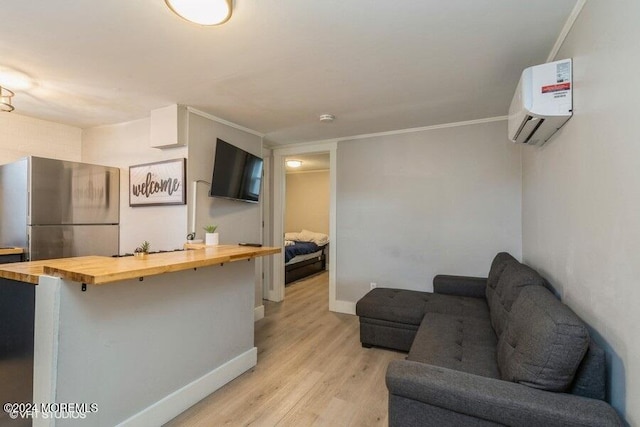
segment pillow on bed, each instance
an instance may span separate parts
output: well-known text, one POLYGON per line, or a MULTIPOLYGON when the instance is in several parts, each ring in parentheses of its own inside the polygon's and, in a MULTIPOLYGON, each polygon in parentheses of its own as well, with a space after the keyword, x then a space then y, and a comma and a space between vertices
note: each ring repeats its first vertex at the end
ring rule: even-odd
POLYGON ((293 241, 302 241, 298 238, 300 234, 299 232, 286 232, 284 236, 285 242, 286 240, 293 241))
POLYGON ((329 241, 328 235, 322 233, 318 233, 303 229, 299 234, 296 240, 300 241, 304 241, 313 242, 318 246, 322 246, 326 245, 329 241))

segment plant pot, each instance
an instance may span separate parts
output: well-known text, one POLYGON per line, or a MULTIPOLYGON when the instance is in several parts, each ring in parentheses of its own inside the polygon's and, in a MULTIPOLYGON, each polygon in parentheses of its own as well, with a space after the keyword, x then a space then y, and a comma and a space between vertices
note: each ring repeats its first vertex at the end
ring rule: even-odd
POLYGON ((134 252, 134 258, 142 260, 147 259, 148 255, 148 253, 142 252, 134 252))
POLYGON ((205 233, 205 245, 218 245, 219 243, 219 233, 205 233))

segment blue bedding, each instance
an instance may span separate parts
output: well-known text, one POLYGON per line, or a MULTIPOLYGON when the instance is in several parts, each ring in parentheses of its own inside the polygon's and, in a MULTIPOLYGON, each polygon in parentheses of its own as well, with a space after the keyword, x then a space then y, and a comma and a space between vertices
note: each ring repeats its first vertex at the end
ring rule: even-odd
POLYGON ((321 250, 319 246, 312 242, 295 242, 294 245, 285 246, 285 263, 290 261, 294 257, 298 255, 303 255, 312 253, 321 250))

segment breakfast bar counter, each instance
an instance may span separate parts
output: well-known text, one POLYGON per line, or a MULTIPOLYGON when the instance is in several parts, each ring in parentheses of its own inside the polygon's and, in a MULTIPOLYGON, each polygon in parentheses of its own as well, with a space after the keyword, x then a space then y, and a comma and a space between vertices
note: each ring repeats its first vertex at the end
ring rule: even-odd
POLYGON ((24 253, 24 251, 22 248, 12 247, 3 247, 5 248, 0 248, 0 256, 9 255, 19 255, 24 253))
POLYGON ((24 249, 17 247, 0 247, 0 264, 15 262, 19 262, 24 260, 24 249))
POLYGON ((104 284, 133 278, 137 278, 238 261, 279 253, 281 248, 273 247, 253 247, 234 245, 223 245, 213 246, 195 245, 195 249, 148 254, 145 259, 140 259, 133 256, 123 257, 112 257, 90 256, 37 261, 0 265, 0 277, 23 282, 38 284, 39 277, 43 275, 55 276, 87 284, 104 284))
POLYGON ((255 258, 280 252, 280 248, 221 245, 180 251, 149 254, 144 260, 133 257, 105 257, 93 256, 0 265, 0 287, 15 286, 35 290, 35 311, 33 349, 33 402, 41 408, 66 409, 67 413, 26 413, 18 416, 30 418, 34 426, 66 426, 161 425, 257 364, 257 350, 254 345, 254 297, 259 275, 255 270, 255 258))

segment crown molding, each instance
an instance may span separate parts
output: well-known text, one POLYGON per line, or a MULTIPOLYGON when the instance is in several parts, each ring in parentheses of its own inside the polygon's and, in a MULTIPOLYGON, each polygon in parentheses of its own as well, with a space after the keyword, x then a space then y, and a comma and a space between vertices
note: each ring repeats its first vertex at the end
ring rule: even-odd
POLYGON ((554 61, 561 47, 573 26, 578 16, 586 3, 586 0, 578 0, 572 11, 566 21, 554 45, 547 58, 546 62, 550 62, 554 61))
POLYGON ((213 115, 194 108, 187 105, 187 111, 200 116, 208 119, 228 126, 262 138, 266 135, 256 131, 218 117, 213 115))

